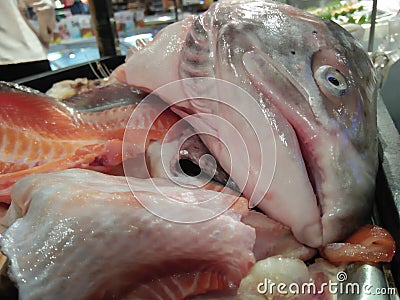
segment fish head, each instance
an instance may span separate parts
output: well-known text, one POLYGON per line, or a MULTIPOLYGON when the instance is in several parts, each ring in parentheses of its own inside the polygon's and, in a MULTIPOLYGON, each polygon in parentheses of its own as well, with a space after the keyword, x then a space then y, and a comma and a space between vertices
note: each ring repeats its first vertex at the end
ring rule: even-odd
MULTIPOLYGON (((232 81, 244 74, 240 81, 248 85, 246 89, 257 88, 265 94, 267 100, 280 110, 298 133, 312 126, 333 134, 343 134, 361 153, 374 144, 376 128, 376 74, 370 59, 360 43, 355 40, 352 35, 337 24, 329 20, 320 18, 288 5, 269 1, 235 0, 233 1, 222 1, 203 16, 194 21, 193 29, 188 33, 187 42, 193 40, 201 40, 201 32, 206 32, 207 28, 218 29, 218 34, 208 33, 208 38, 213 40, 214 50, 211 56, 213 61, 213 72, 205 72, 201 75, 210 75, 232 81), (306 118, 309 125, 301 124, 299 118, 306 118), (195 27, 203 27, 202 31, 195 27)), ((182 77, 194 77, 197 73, 188 71, 183 67, 181 71, 182 77)))
MULTIPOLYGON (((223 0, 215 3, 204 13, 169 26, 157 35, 151 44, 135 53, 120 70, 122 80, 145 90, 152 91, 175 80, 204 77, 220 79, 237 85, 253 96, 259 104, 274 131, 278 152, 288 152, 276 162, 277 171, 271 184, 276 186, 258 205, 266 214, 291 227, 296 237, 305 244, 316 247, 345 238, 360 225, 368 221, 371 209, 378 161, 376 131, 376 75, 370 59, 361 46, 350 34, 337 24, 282 3, 258 0, 223 0), (303 164, 305 176, 304 185, 309 185, 315 198, 309 197, 301 190, 296 193, 295 187, 302 187, 301 180, 283 199, 289 184, 297 180, 292 170, 301 169, 303 164), (280 198, 274 202, 269 199, 280 193, 280 198), (303 192, 304 200, 298 200, 303 192), (308 201, 306 206, 300 201, 308 201), (304 220, 293 222, 295 218, 304 220)), ((222 115, 221 106, 202 104, 196 99, 175 108, 184 115, 206 112, 222 115)), ((240 154, 233 167, 224 165, 224 152, 219 153, 215 143, 204 142, 223 167, 232 171, 231 175, 241 189, 245 186, 241 182, 240 170, 240 154)), ((181 90, 177 89, 173 93, 189 96, 202 88, 183 86, 181 90)), ((232 105, 241 107, 243 114, 247 107, 238 98, 232 97, 232 105)), ((250 164, 256 169, 258 161, 250 157, 250 164)), ((235 123, 233 114, 226 114, 227 119, 235 123)), ((257 189, 257 184, 247 184, 246 187, 257 189)), ((246 143, 246 134, 239 125, 238 130, 242 132, 246 143)), ((224 134, 223 130, 213 127, 219 133, 224 134)), ((165 97, 166 101, 172 103, 169 97, 165 97)), ((244 196, 249 195, 244 188, 244 196)))
MULTIPOLYGON (((353 36, 337 24, 329 20, 320 18, 288 5, 269 1, 235 0, 224 1, 210 9, 203 17, 196 20, 186 39, 190 43, 195 40, 198 45, 206 39, 201 35, 207 34, 212 46, 207 51, 201 50, 210 57, 212 67, 205 76, 211 75, 237 84, 254 95, 261 93, 265 104, 273 110, 277 110, 289 123, 295 132, 320 211, 322 231, 322 244, 342 239, 367 220, 370 214, 377 165, 376 110, 376 75, 372 64, 366 52, 353 36)), ((181 77, 195 77, 198 70, 192 66, 181 68, 181 77)), ((188 63, 183 58, 183 65, 188 63)))

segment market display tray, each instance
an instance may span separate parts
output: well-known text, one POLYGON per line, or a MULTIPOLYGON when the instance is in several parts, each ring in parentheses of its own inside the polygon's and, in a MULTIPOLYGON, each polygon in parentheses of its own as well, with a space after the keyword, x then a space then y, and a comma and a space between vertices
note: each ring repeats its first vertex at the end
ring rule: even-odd
MULTIPOLYGON (((400 291, 400 136, 394 124, 382 99, 379 97, 377 104, 377 115, 379 135, 379 152, 380 162, 379 169, 376 181, 377 182, 374 206, 373 221, 390 231, 396 241, 397 247, 396 255, 391 263, 383 265, 378 274, 373 270, 362 270, 363 274, 358 276, 355 280, 373 280, 372 285, 383 280, 387 286, 396 286, 400 291), (380 276, 380 279, 373 279, 375 276, 380 276)), ((97 79, 101 73, 101 68, 111 71, 124 62, 125 56, 117 56, 115 57, 109 57, 68 68, 24 78, 16 82, 44 92, 50 88, 55 83, 62 80, 86 77, 89 79, 97 79)), ((371 298, 360 295, 359 296, 353 295, 350 299, 399 299, 398 294, 371 298)), ((338 297, 342 299, 347 297, 338 297)))

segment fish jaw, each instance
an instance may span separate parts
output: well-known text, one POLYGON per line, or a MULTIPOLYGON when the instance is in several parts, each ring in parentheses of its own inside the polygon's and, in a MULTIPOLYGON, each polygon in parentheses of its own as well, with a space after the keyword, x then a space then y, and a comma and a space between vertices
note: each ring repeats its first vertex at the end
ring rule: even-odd
MULTIPOLYGON (((251 82, 246 84, 261 92, 265 97, 265 101, 273 106, 292 126, 298 139, 303 157, 318 200, 323 231, 322 236, 322 244, 345 238, 356 228, 367 221, 370 214, 377 167, 376 108, 376 75, 368 56, 359 44, 344 30, 334 23, 308 14, 290 6, 268 2, 251 1, 230 1, 228 5, 237 4, 238 14, 244 20, 225 24, 219 34, 221 38, 213 41, 223 63, 217 65, 216 72, 219 76, 223 74, 241 74, 244 70, 251 82), (331 73, 339 81, 333 83, 346 85, 337 87, 326 82, 331 73), (251 5, 240 8, 241 3, 251 5), (290 39, 282 39, 282 36, 290 36, 290 39), (235 52, 240 59, 235 60, 235 52), (327 74, 320 70, 330 70, 327 74)), ((222 23, 220 15, 218 22, 222 23)))
MULTIPOLYGON (((255 1, 254 14, 249 18, 247 28, 243 26, 243 38, 258 37, 250 46, 234 40, 225 48, 240 49, 242 63, 233 61, 228 55, 224 66, 233 65, 232 69, 237 71, 242 64, 252 86, 263 93, 267 102, 277 109, 293 128, 297 136, 305 163, 316 194, 321 215, 322 232, 322 244, 345 238, 355 229, 366 221, 370 214, 377 166, 376 109, 376 81, 373 67, 365 51, 347 32, 337 25, 286 5, 255 1), (341 82, 333 82, 346 85, 345 88, 333 86, 326 82, 331 74, 341 82), (322 76, 320 70, 331 70, 322 76), (289 36, 292 38, 283 40, 281 36, 289 36)), ((242 8, 247 14, 250 9, 242 8)), ((223 41, 229 41, 228 36, 223 41)))

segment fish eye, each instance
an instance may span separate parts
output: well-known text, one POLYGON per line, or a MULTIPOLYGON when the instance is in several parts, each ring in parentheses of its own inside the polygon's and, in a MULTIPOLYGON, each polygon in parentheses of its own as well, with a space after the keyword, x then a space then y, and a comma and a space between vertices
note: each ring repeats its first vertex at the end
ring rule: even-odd
POLYGON ((324 65, 319 67, 315 73, 315 78, 319 86, 324 93, 328 92, 334 96, 340 96, 345 95, 348 89, 348 85, 345 77, 339 70, 327 65, 324 65))

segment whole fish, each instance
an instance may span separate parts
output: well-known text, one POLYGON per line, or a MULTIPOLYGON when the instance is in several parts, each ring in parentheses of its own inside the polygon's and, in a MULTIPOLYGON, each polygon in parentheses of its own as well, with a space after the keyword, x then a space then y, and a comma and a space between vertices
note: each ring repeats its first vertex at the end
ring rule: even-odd
POLYGON ((164 29, 146 47, 136 50, 114 74, 121 81, 149 92, 153 91, 172 106, 173 110, 182 117, 193 116, 188 122, 199 132, 213 132, 214 138, 207 134, 200 136, 210 151, 247 197, 269 216, 290 227, 298 240, 312 247, 319 247, 346 237, 370 217, 378 161, 376 129, 376 76, 370 60, 360 44, 346 31, 337 24, 281 3, 261 0, 221 0, 203 14, 187 18, 164 29), (210 89, 221 102, 209 101, 210 89), (222 82, 232 83, 235 88, 226 88, 222 82), (226 122, 221 123, 209 116, 216 116, 226 122), (238 135, 246 147, 240 148, 238 135), (177 99, 190 99, 177 103, 177 99), (236 92, 240 88, 246 92, 236 92))

